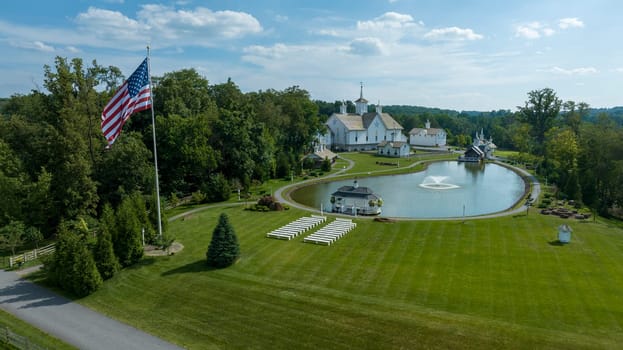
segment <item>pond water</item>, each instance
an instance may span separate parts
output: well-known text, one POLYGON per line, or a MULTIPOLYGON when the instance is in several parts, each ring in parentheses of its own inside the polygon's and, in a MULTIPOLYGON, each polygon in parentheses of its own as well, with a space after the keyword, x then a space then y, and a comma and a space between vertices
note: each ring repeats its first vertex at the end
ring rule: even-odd
MULTIPOLYGON (((524 196, 525 184, 521 177, 513 171, 497 164, 461 163, 454 161, 432 162, 425 171, 410 174, 369 177, 361 177, 357 179, 359 186, 369 187, 383 199, 382 217, 439 218, 483 215, 503 211, 511 207, 524 196)), ((330 201, 331 193, 335 192, 339 187, 354 184, 352 179, 309 185, 294 191, 291 195, 292 199, 301 204, 318 209, 322 206, 325 211, 331 211, 332 205, 330 201)), ((361 206, 368 205, 361 202, 361 206)))

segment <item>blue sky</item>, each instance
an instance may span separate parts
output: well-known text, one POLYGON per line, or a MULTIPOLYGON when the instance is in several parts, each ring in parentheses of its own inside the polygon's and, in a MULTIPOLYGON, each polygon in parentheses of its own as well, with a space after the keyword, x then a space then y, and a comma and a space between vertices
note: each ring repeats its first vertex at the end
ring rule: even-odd
POLYGON ((99 64, 118 66, 128 77, 146 54, 145 45, 151 44, 152 76, 185 68, 194 68, 212 84, 225 82, 229 76, 244 92, 271 89, 280 90, 295 85, 308 90, 313 98, 329 101, 357 99, 360 81, 364 83, 364 96, 371 102, 385 105, 402 104, 465 110, 515 109, 524 103, 530 90, 552 87, 561 99, 587 102, 594 107, 623 106, 623 48, 620 37, 623 33, 623 2, 617 0, 571 1, 432 1, 404 0, 352 1, 333 0, 297 1, 274 0, 164 1, 101 0, 97 1, 21 1, 4 1, 0 16, 0 98, 43 87, 43 64, 53 65, 55 56, 82 58, 86 62, 96 59, 99 64))

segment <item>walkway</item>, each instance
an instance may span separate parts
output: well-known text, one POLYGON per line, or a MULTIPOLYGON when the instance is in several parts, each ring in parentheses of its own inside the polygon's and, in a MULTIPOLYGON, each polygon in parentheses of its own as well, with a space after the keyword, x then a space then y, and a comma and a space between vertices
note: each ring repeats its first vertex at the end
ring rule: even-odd
MULTIPOLYGON (((403 220, 465 220, 482 219, 522 214, 527 212, 528 208, 524 204, 513 209, 491 214, 477 216, 463 217, 433 218, 407 218, 401 217, 396 219, 403 220)), ((285 186, 275 191, 274 195, 277 201, 288 204, 289 206, 312 212, 320 213, 319 209, 307 207, 292 200, 287 195, 283 196, 294 187, 307 183, 318 181, 318 179, 312 179, 285 186)), ((512 166, 508 164, 504 164, 500 163, 500 165, 506 166, 511 168, 517 172, 523 174, 531 186, 530 198, 537 199, 541 191, 541 186, 535 176, 523 169, 512 166)), ((339 159, 346 160, 349 164, 347 167, 322 178, 325 179, 338 176, 351 169, 354 165, 353 161, 343 157, 339 159)), ((429 162, 431 160, 422 160, 413 163, 403 168, 411 168, 423 163, 429 162)), ((385 171, 377 171, 370 173, 365 173, 365 175, 377 175, 385 171)), ((352 173, 353 177, 361 173, 352 173)), ((362 216, 358 218, 373 218, 362 216)))
POLYGON ((80 349, 122 349, 126 350, 153 349, 182 349, 137 329, 112 319, 71 301, 31 282, 20 278, 15 272, 7 271, 0 271, 0 308, 29 323, 47 333, 57 338, 80 349))

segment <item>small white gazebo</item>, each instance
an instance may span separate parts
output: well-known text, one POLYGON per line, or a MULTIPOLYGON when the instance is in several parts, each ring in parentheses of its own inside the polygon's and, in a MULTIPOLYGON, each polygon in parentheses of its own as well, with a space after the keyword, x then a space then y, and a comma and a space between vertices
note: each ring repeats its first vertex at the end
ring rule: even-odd
POLYGON ((569 243, 571 239, 571 236, 572 230, 567 224, 563 224, 563 225, 558 226, 558 241, 561 243, 569 243))

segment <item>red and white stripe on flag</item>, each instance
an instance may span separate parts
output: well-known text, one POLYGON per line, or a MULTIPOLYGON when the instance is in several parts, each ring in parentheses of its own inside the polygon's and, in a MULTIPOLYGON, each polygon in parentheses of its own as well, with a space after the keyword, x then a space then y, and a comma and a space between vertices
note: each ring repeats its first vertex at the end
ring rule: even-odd
POLYGON ((132 114, 141 111, 151 108, 151 93, 147 57, 130 77, 119 88, 103 110, 101 117, 101 127, 104 135, 108 142, 108 146, 113 144, 121 132, 123 125, 132 114))

